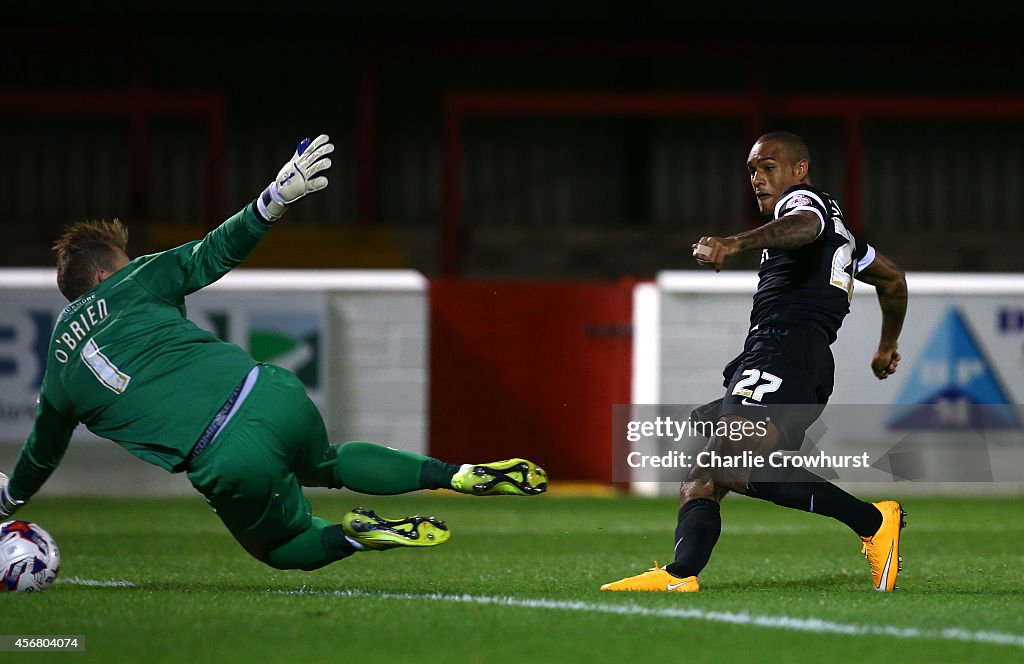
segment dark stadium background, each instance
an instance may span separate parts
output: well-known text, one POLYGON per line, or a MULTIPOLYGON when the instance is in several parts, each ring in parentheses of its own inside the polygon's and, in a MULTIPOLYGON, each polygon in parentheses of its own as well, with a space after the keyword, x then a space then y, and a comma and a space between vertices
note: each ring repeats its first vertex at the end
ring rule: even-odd
MULTIPOLYGON (((658 351, 646 364, 657 402, 717 387, 718 361, 746 334, 744 292, 670 291, 647 283, 663 270, 693 270, 689 245, 703 233, 729 234, 757 222, 743 162, 758 132, 785 128, 805 135, 814 154, 813 182, 837 195, 852 226, 908 270, 911 293, 900 372, 881 386, 867 370, 878 307, 864 286, 835 348, 855 340, 836 392, 855 383, 885 393, 867 428, 882 428, 894 389, 936 361, 982 360, 1019 411, 1024 371, 1024 298, 1019 273, 1024 267, 1024 54, 1020 2, 751 2, 747 0, 335 0, 330 2, 211 0, 6 0, 0 6, 0 268, 53 267, 49 246, 65 223, 120 216, 131 228, 133 257, 193 239, 259 194, 303 136, 325 130, 337 144, 330 188, 302 202, 267 237, 245 267, 418 270, 410 291, 262 291, 212 288, 189 299, 190 314, 243 344, 252 331, 281 331, 315 349, 331 438, 429 446, 429 453, 459 463, 528 456, 551 471, 551 491, 538 499, 472 499, 441 491, 389 497, 310 489, 315 514, 334 520, 358 504, 384 515, 437 514, 452 527, 452 541, 439 549, 358 556, 312 573, 272 570, 244 553, 182 475, 169 475, 109 443, 76 438, 51 481, 17 516, 45 527, 63 551, 61 575, 52 591, 3 597, 3 630, 10 635, 82 635, 86 650, 75 662, 324 662, 517 662, 995 662, 1024 661, 1022 482, 876 482, 852 491, 864 499, 899 498, 908 512, 898 593, 874 593, 858 540, 837 522, 739 497, 726 500, 722 534, 697 594, 599 592, 599 585, 672 559, 677 486, 612 485, 612 406, 633 400, 633 342, 658 351), (252 311, 278 325, 247 325, 252 311), (634 311, 634 293, 652 295, 634 311)), ((49 271, 0 269, 0 437, 0 471, 10 473, 30 425, 52 322, 63 305, 49 271)), ((923 431, 923 459, 967 448, 985 431, 923 431)), ((742 275, 701 273, 708 290, 742 275)))
POLYGON ((5 232, 0 259, 7 266, 50 264, 48 246, 60 225, 86 216, 120 216, 132 223, 137 253, 176 239, 175 224, 217 221, 252 197, 296 139, 311 131, 328 130, 339 147, 330 192, 296 212, 290 221, 320 224, 338 234, 339 247, 312 246, 280 256, 261 254, 263 264, 333 267, 414 267, 433 277, 444 269, 475 277, 602 279, 651 276, 659 269, 691 267, 686 248, 702 230, 736 231, 752 220, 743 164, 753 131, 786 127, 805 134, 814 151, 816 182, 838 194, 854 224, 911 270, 1016 270, 1022 265, 1015 251, 1024 212, 1024 52, 1017 29, 1020 11, 991 3, 724 3, 620 0, 551 2, 481 2, 354 3, 172 2, 21 3, 6 6, 0 29, 0 213, 5 232), (700 116, 468 115, 463 125, 456 201, 444 197, 445 111, 450 95, 468 91, 621 94, 733 95, 750 98, 749 117, 700 116), (775 96, 827 97, 852 112, 845 99, 881 97, 851 135, 844 113, 805 118, 771 109, 775 96), (213 149, 205 117, 162 110, 161 94, 223 110, 213 149), (125 113, 93 112, 81 98, 31 97, 43 92, 106 96, 125 113), (446 232, 455 261, 443 266, 443 222, 455 206, 459 226, 446 232), (902 103, 914 100, 934 117, 884 117, 902 103), (847 173, 849 146, 861 150, 861 178, 847 173), (128 111, 144 95, 154 95, 148 114, 128 111), (852 180, 860 183, 860 196, 844 196, 852 180))
MULTIPOLYGON (((661 270, 693 268, 689 245, 703 233, 729 234, 756 223, 744 163, 751 140, 765 130, 788 129, 805 135, 814 156, 814 182, 838 195, 853 228, 911 271, 1019 271, 1024 207, 1024 80, 1018 9, 983 3, 727 3, 617 0, 550 2, 496 0, 410 3, 120 2, 20 4, 5 7, 0 29, 0 266, 50 266, 49 246, 63 225, 77 219, 122 217, 131 227, 133 256, 194 238, 257 195, 301 136, 325 130, 338 146, 329 190, 303 203, 245 265, 290 268, 413 268, 431 277, 430 422, 432 451, 461 457, 478 443, 472 432, 487 426, 494 450, 543 451, 562 477, 606 477, 607 454, 591 454, 593 468, 569 457, 595 438, 607 441, 607 405, 629 401, 631 288, 661 270)), ((758 257, 746 255, 736 266, 751 268, 758 257)))

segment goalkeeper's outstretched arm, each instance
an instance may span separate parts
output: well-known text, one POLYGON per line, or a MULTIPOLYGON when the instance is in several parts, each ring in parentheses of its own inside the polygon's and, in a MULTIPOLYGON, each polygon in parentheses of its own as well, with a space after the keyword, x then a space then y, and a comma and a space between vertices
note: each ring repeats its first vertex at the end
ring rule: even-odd
POLYGON ((327 135, 322 134, 311 142, 308 138, 302 140, 297 147, 295 154, 280 170, 276 178, 254 202, 262 222, 271 224, 280 219, 290 206, 307 195, 325 188, 328 184, 328 179, 324 174, 332 162, 328 156, 334 149, 327 135))
POLYGON ((324 189, 328 183, 326 172, 331 165, 330 155, 335 148, 327 135, 322 134, 312 141, 303 138, 292 156, 279 171, 276 177, 255 200, 209 233, 202 240, 191 242, 150 258, 157 270, 139 272, 140 282, 153 294, 171 303, 180 303, 185 296, 213 283, 246 258, 274 223, 281 219, 290 206, 311 193, 324 189))
POLYGON ((67 449, 75 423, 67 420, 49 401, 45 395, 41 395, 36 411, 35 424, 16 462, 10 479, 5 475, 0 474, 0 520, 6 519, 32 497, 47 480, 60 463, 67 449))

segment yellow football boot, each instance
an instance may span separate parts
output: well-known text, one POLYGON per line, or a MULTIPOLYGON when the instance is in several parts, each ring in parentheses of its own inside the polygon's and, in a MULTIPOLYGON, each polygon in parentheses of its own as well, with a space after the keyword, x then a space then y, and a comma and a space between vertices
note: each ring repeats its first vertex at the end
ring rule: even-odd
POLYGON ((358 507, 343 516, 341 525, 346 535, 371 550, 384 550, 399 547, 425 547, 438 545, 447 541, 451 533, 443 521, 434 517, 418 515, 401 519, 388 519, 377 515, 374 511, 358 507))
POLYGON ((528 460, 519 457, 502 461, 478 464, 463 464, 451 481, 451 488, 459 492, 474 495, 510 495, 529 496, 543 494, 548 489, 548 477, 546 471, 541 467, 528 460))
POLYGON ((608 591, 651 591, 674 592, 696 592, 700 590, 697 576, 691 576, 684 578, 676 578, 655 562, 654 567, 644 573, 602 585, 600 589, 608 591))
POLYGON ((906 514, 898 502, 889 500, 872 503, 882 514, 882 524, 874 535, 862 538, 862 552, 869 562, 874 587, 876 591, 887 592, 895 590, 898 573, 902 570, 902 559, 899 549, 900 531, 906 524, 904 518, 906 514))

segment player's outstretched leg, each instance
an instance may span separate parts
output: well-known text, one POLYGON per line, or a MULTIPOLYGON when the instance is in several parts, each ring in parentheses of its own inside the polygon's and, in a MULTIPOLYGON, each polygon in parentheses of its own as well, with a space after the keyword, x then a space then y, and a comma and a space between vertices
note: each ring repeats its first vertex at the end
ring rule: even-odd
POLYGON ((451 534, 445 523, 435 517, 417 515, 400 519, 389 519, 379 516, 375 512, 360 507, 352 510, 343 517, 341 523, 347 537, 358 548, 373 550, 384 550, 399 547, 423 547, 439 545, 447 541, 451 534))
POLYGON ((462 465, 451 481, 451 488, 457 492, 475 495, 512 495, 527 496, 538 495, 545 492, 548 486, 548 477, 546 471, 541 467, 528 460, 519 457, 507 460, 488 463, 462 465))
POLYGON ((459 469, 459 465, 446 463, 434 458, 369 442, 355 441, 329 446, 326 450, 326 460, 318 464, 319 473, 328 473, 329 481, 315 482, 316 473, 304 473, 300 475, 305 485, 319 486, 342 487, 361 493, 375 495, 394 495, 426 489, 449 488, 452 477, 459 469))
POLYGON ((862 537, 862 552, 869 562, 874 587, 876 591, 887 592, 896 589, 897 576, 902 569, 899 544, 901 529, 906 526, 905 519, 906 513, 898 502, 889 500, 872 503, 882 513, 882 524, 872 536, 862 537))
MULTIPOLYGON (((674 561, 664 568, 655 567, 644 573, 602 585, 600 590, 632 591, 696 592, 700 590, 698 576, 709 562, 713 550, 720 536, 722 524, 720 502, 730 490, 740 489, 746 483, 746 477, 737 474, 741 468, 722 474, 721 470, 696 466, 680 485, 680 505, 675 532, 674 561)), ((710 438, 704 450, 724 457, 737 456, 742 449, 736 447, 741 441, 732 441, 726 436, 716 436, 710 438)), ((749 448, 756 450, 761 441, 756 439, 749 442, 749 448)))
POLYGON ((695 592, 700 590, 697 576, 707 564, 721 531, 720 501, 727 491, 707 481, 685 481, 680 488, 682 505, 679 511, 675 533, 674 562, 661 569, 656 565, 646 572, 602 585, 600 590, 617 591, 640 591, 695 592))
POLYGON ((384 495, 397 494, 426 489, 447 489, 474 495, 537 495, 547 491, 548 479, 546 471, 531 461, 519 458, 490 463, 457 465, 444 462, 437 459, 367 442, 356 441, 328 447, 327 460, 317 464, 317 472, 302 475, 303 485, 343 487, 362 493, 384 495), (325 481, 317 481, 317 473, 327 473, 330 477, 325 481))
POLYGON ((312 571, 361 551, 389 549, 399 547, 422 547, 440 545, 449 539, 450 532, 444 522, 436 518, 418 515, 402 519, 386 519, 369 510, 357 508, 343 516, 341 524, 334 524, 317 517, 312 517, 309 526, 298 534, 282 539, 269 541, 242 533, 233 533, 245 549, 255 557, 277 569, 297 569, 312 571))
POLYGON ((657 564, 646 572, 602 585, 600 590, 617 591, 640 591, 695 592, 700 590, 697 576, 707 564, 721 531, 720 502, 728 490, 716 486, 711 482, 688 480, 680 486, 681 502, 675 534, 674 561, 662 569, 657 564))
POLYGON ((748 485, 747 495, 769 501, 781 506, 831 517, 845 524, 859 536, 862 542, 862 552, 869 561, 874 588, 880 591, 892 591, 896 586, 896 577, 901 569, 899 547, 900 530, 905 524, 904 519, 905 513, 898 502, 889 500, 871 503, 860 500, 833 484, 825 481, 805 469, 792 469, 787 472, 786 481, 751 481, 748 485))

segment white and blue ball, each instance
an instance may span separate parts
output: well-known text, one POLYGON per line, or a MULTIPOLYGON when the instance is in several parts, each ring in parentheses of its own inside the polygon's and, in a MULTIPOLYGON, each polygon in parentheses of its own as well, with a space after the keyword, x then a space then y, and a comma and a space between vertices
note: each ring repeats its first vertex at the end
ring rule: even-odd
POLYGON ((60 552, 52 536, 37 524, 25 521, 15 520, 0 523, 0 592, 36 592, 44 590, 55 582, 60 567, 60 552))

